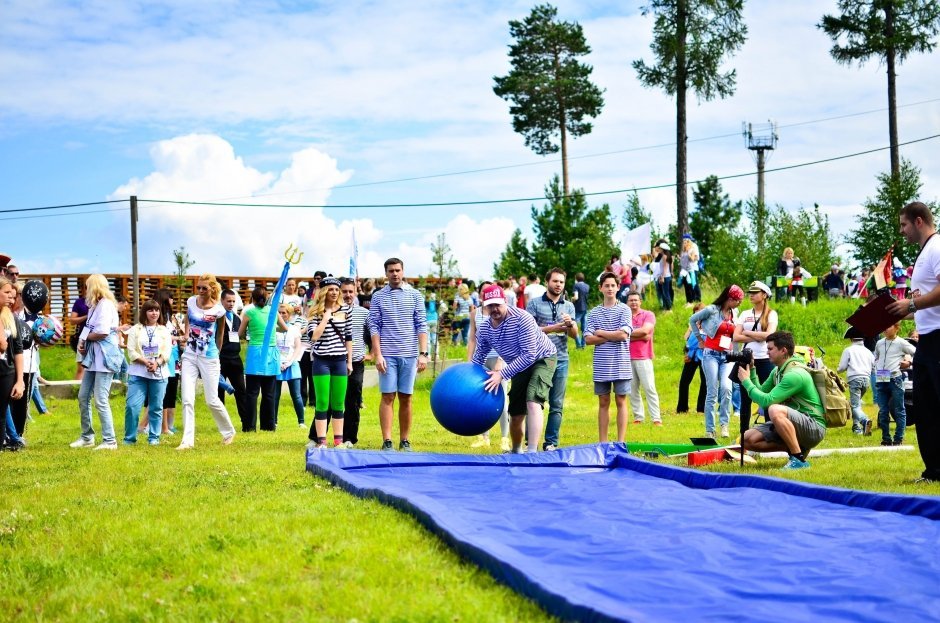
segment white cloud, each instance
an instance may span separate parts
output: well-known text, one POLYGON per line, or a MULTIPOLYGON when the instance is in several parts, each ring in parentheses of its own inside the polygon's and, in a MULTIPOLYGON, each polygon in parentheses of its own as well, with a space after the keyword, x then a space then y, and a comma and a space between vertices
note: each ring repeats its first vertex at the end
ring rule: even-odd
POLYGON ((348 273, 353 229, 358 243, 360 275, 382 275, 384 259, 394 254, 404 259, 411 275, 430 273, 430 247, 439 232, 447 233, 448 241, 465 274, 478 277, 490 274, 494 260, 505 247, 516 224, 504 217, 476 220, 465 214, 458 214, 440 229, 425 226, 412 232, 396 232, 395 240, 388 237, 369 218, 336 221, 319 208, 176 205, 150 202, 146 199, 305 205, 326 205, 332 187, 348 180, 352 172, 339 170, 336 160, 312 146, 292 154, 289 166, 277 173, 263 172, 247 165, 228 142, 216 135, 193 134, 158 142, 150 149, 154 170, 143 178, 134 178, 115 190, 109 198, 120 199, 133 195, 140 197, 139 250, 142 273, 170 270, 170 254, 165 250, 182 245, 197 263, 193 270, 227 274, 273 275, 283 263, 283 251, 292 243, 305 252, 302 261, 293 274, 306 275, 320 269, 339 275, 348 273))

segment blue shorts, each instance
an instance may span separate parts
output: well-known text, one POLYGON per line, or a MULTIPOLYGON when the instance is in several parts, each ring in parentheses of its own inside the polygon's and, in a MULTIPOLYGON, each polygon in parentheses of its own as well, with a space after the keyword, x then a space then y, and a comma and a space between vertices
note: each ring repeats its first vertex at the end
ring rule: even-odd
POLYGON ((386 394, 399 393, 409 395, 413 394, 417 368, 417 357, 385 357, 387 369, 385 374, 379 373, 379 387, 381 393, 386 394))

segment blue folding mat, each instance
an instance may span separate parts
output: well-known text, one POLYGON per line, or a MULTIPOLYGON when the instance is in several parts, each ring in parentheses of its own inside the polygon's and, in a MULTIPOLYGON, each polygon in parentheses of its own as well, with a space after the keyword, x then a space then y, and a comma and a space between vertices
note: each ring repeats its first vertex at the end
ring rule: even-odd
POLYGON ((603 444, 521 455, 474 455, 308 450, 306 469, 361 497, 373 497, 411 514, 433 532, 499 580, 561 618, 591 621, 940 621, 940 498, 877 494, 818 486, 758 476, 708 473, 635 459, 623 446, 603 444))

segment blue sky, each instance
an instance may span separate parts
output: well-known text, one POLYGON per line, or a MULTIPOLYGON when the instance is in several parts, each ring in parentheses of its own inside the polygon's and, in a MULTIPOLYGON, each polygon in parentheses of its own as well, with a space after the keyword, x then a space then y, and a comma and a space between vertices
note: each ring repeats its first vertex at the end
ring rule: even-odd
MULTIPOLYGON (((6 0, 0 6, 0 211, 128 197, 325 205, 470 201, 539 196, 559 162, 530 153, 512 130, 507 104, 492 93, 492 77, 507 72, 508 20, 524 18, 531 3, 355 2, 314 4, 298 2, 25 2, 6 0), (519 164, 499 170, 381 184, 375 182, 519 164)), ((142 204, 139 232, 141 272, 170 272, 173 248, 184 244, 197 262, 195 270, 227 274, 276 274, 286 245, 296 243, 307 252, 298 272, 345 272, 353 228, 359 241, 361 273, 379 274, 384 257, 401 255, 409 275, 429 272, 430 243, 444 231, 466 275, 486 276, 516 226, 528 232, 530 203, 461 207, 348 209, 220 208, 142 204)), ((887 145, 887 114, 881 111, 803 125, 798 124, 885 108, 885 69, 875 60, 859 68, 838 66, 828 57, 829 40, 814 26, 835 2, 749 2, 749 42, 728 64, 738 70, 738 93, 728 100, 689 105, 689 139, 731 135, 689 144, 689 180, 754 170, 740 133, 742 121, 781 123, 780 143, 768 167, 811 161, 887 145)), ((674 102, 660 91, 642 88, 629 64, 636 58, 648 59, 652 20, 639 14, 639 3, 558 2, 560 17, 582 23, 590 46, 595 82, 606 90, 606 105, 591 134, 570 143, 572 184, 591 192, 671 183, 674 178, 674 147, 636 149, 674 141, 674 102)), ((129 219, 122 203, 8 221, 39 235, 8 237, 4 248, 26 272, 130 272, 129 219)), ((848 232, 863 200, 875 191, 875 175, 888 167, 887 151, 767 176, 767 200, 792 209, 819 202, 839 234, 848 232)), ((938 56, 912 56, 899 70, 900 138, 902 142, 940 132, 940 87, 936 87, 938 56)), ((904 147, 902 153, 922 169, 924 199, 937 199, 940 162, 936 140, 904 147)), ((662 226, 674 218, 674 190, 642 191, 641 200, 662 226)), ((725 181, 725 188, 736 200, 755 194, 755 179, 725 181)), ((625 195, 601 197, 619 214, 625 195)))

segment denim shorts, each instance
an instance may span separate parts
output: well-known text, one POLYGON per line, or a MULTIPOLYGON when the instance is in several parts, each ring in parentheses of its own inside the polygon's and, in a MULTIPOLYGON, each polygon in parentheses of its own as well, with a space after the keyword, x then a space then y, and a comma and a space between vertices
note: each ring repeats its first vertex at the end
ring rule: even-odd
POLYGON ((381 393, 386 394, 399 393, 409 395, 413 394, 417 368, 417 357, 385 357, 387 369, 385 374, 379 374, 379 387, 381 393))
POLYGON ((631 379, 626 380, 606 381, 600 382, 594 381, 594 394, 599 396, 602 395, 610 395, 612 388, 615 395, 622 396, 629 394, 631 386, 631 379))

